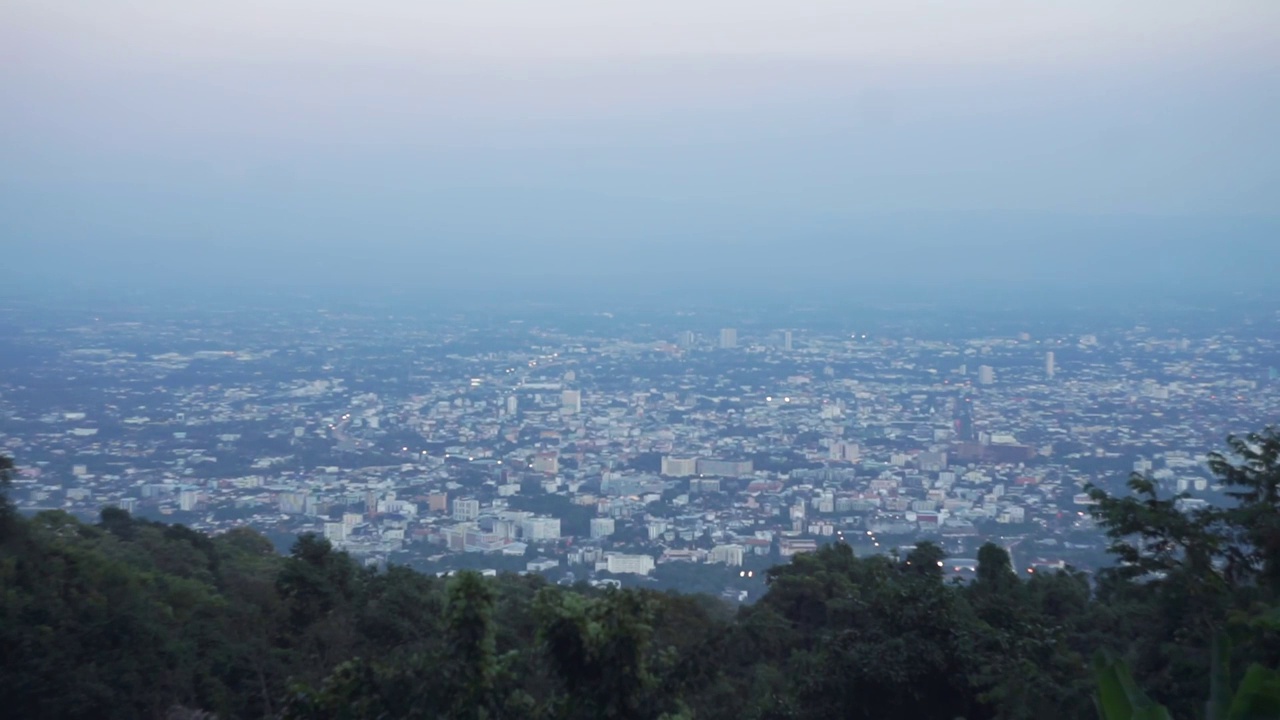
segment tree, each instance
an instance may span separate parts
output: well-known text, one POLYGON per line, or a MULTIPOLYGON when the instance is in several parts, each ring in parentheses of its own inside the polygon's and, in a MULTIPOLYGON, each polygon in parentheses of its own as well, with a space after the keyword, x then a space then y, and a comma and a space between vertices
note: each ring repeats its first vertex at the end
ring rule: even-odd
POLYGON ((1227 580, 1234 582, 1256 582, 1273 593, 1280 592, 1280 428, 1268 427, 1263 432, 1228 438, 1229 454, 1213 453, 1209 456, 1209 467, 1228 489, 1226 494, 1237 502, 1236 506, 1210 514, 1209 519, 1229 542, 1224 544, 1227 580))
POLYGON ((479 573, 463 570, 449 582, 445 624, 445 645, 447 662, 442 670, 449 687, 449 717, 461 720, 481 720, 492 715, 494 707, 495 650, 492 617, 493 594, 479 573))
POLYGON ((14 531, 17 515, 16 509, 8 496, 11 486, 11 476, 14 466, 13 458, 0 455, 0 542, 4 541, 14 531))
POLYGON ((924 541, 916 544, 908 554, 904 564, 905 569, 916 574, 941 580, 943 574, 945 554, 941 547, 930 541, 924 541))
POLYGON ((675 711, 673 699, 659 693, 650 655, 652 606, 641 591, 608 590, 602 597, 588 599, 547 587, 537 595, 542 646, 553 667, 562 693, 553 714, 564 719, 612 718, 630 720, 656 719, 666 710, 675 711))
POLYGON ((1018 586, 1018 578, 1012 566, 1010 555, 1005 549, 988 541, 980 547, 977 557, 977 565, 975 586, 991 594, 1007 593, 1018 586))
MULTIPOLYGON (((1092 485, 1093 515, 1111 539, 1111 551, 1122 561, 1119 567, 1100 574, 1099 602, 1124 613, 1119 626, 1133 637, 1134 672, 1178 715, 1193 711, 1204 690, 1207 671, 1204 661, 1215 633, 1227 623, 1246 626, 1275 607, 1280 597, 1280 585, 1274 575, 1280 565, 1280 437, 1273 427, 1261 432, 1227 439, 1228 453, 1211 453, 1208 466, 1227 488, 1234 505, 1185 511, 1180 503, 1186 493, 1162 499, 1151 479, 1134 473, 1127 482, 1131 495, 1117 498, 1092 485)), ((1280 640, 1274 631, 1264 629, 1251 633, 1238 651, 1244 656, 1274 663, 1277 652, 1270 648, 1280 640)))

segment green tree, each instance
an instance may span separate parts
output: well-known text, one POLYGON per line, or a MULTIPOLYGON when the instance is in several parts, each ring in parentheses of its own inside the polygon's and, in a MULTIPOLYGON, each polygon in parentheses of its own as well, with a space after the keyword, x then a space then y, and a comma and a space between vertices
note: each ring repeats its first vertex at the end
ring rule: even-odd
POLYGON ((447 662, 442 669, 449 687, 449 717, 461 720, 482 720, 493 715, 494 707, 495 642, 492 617, 493 593, 478 572, 462 571, 449 582, 445 624, 445 643, 447 662))

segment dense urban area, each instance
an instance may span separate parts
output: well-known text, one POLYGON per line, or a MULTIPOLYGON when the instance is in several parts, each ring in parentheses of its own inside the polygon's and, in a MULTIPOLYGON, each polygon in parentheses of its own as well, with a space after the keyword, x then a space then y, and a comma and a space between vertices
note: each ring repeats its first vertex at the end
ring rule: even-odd
POLYGON ((434 573, 460 568, 541 573, 554 580, 676 588, 750 602, 764 592, 763 569, 840 539, 861 555, 887 553, 931 538, 948 553, 946 572, 971 577, 979 545, 990 540, 1008 549, 1020 574, 1068 566, 1089 570, 1110 561, 1088 510, 1087 482, 1114 489, 1137 470, 1193 508, 1219 497, 1204 458, 1230 435, 1260 428, 1280 416, 1280 346, 1273 321, 1204 333, 1155 323, 1063 333, 1042 329, 963 334, 952 328, 916 332, 882 323, 817 328, 714 325, 694 312, 638 320, 582 311, 577 317, 397 314, 387 311, 166 312, 125 308, 96 313, 60 311, 55 322, 29 323, 33 307, 14 303, 0 315, 7 328, 0 386, 0 451, 19 460, 10 495, 23 512, 58 508, 91 520, 106 506, 215 533, 245 524, 268 534, 284 552, 299 533, 315 532, 367 565, 405 564, 434 573))

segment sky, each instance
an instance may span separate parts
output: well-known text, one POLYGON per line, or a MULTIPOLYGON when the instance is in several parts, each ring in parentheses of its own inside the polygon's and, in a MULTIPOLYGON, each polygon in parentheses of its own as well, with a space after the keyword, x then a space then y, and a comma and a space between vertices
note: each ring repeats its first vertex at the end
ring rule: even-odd
POLYGON ((1228 286, 1280 260, 1280 2, 1273 0, 888 0, 404 1, 272 0, 179 3, 162 0, 5 0, 0 11, 0 251, 19 286, 77 285, 182 287, 307 286, 482 288, 597 287, 937 287, 948 284, 1088 287, 1136 282, 1228 286))

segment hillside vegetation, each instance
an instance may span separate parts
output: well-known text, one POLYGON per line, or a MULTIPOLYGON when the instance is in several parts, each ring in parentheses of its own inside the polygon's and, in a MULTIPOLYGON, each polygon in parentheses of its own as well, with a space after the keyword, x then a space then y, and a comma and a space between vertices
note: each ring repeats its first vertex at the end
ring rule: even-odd
POLYGON ((1095 718, 1093 658, 1101 650, 1121 660, 1147 694, 1178 718, 1204 717, 1210 690, 1211 647, 1216 633, 1232 636, 1235 666, 1280 664, 1280 435, 1270 430, 1237 440, 1211 464, 1236 504, 1184 514, 1141 476, 1130 479, 1131 494, 1116 498, 1094 488, 1096 517, 1112 537, 1118 565, 1091 578, 1073 570, 1018 576, 1000 546, 982 547, 975 581, 964 585, 944 580, 941 549, 923 542, 902 558, 856 557, 847 545, 833 545, 769 570, 769 591, 758 603, 736 610, 705 596, 553 586, 536 576, 436 578, 396 566, 382 571, 363 568, 316 536, 300 536, 288 557, 275 554, 269 541, 247 528, 212 536, 106 509, 92 525, 57 511, 22 518, 7 500, 0 500, 0 705, 9 718, 279 717, 283 718, 778 719, 1095 718))

